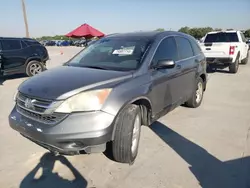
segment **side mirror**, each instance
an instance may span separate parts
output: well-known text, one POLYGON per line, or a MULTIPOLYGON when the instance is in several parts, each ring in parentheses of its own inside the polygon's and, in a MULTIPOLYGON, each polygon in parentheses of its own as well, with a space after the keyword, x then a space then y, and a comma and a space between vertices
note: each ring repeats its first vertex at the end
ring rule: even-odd
POLYGON ((176 67, 175 66, 175 62, 172 60, 159 60, 156 66, 156 68, 161 69, 168 69, 176 67))

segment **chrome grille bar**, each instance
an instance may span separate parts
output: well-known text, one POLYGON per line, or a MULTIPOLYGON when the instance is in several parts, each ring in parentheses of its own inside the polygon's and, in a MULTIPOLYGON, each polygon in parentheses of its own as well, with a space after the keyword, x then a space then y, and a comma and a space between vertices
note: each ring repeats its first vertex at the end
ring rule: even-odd
POLYGON ((24 116, 33 120, 47 124, 55 124, 64 119, 69 114, 57 113, 54 112, 54 108, 59 105, 62 101, 51 101, 47 100, 39 99, 25 95, 19 92, 17 95, 16 100, 16 108, 18 112, 19 113, 24 116), (30 106, 26 105, 27 101, 31 103, 30 106))

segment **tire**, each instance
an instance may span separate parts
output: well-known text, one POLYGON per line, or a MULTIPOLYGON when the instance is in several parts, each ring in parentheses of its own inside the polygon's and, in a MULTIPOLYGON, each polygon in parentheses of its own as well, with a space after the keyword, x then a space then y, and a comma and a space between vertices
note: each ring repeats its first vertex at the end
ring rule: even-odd
POLYGON ((33 60, 34 61, 31 61, 27 64, 26 69, 26 74, 30 77, 31 77, 44 71, 45 69, 46 71, 45 67, 41 62, 33 60))
POLYGON ((195 90, 192 95, 190 99, 185 103, 186 106, 191 108, 195 108, 199 107, 202 102, 203 98, 204 90, 204 83, 202 78, 200 76, 196 81, 196 85, 195 90))
POLYGON ((239 56, 238 56, 235 61, 235 62, 230 64, 229 67, 229 72, 234 74, 238 72, 239 64, 240 63, 239 60, 239 56))
POLYGON ((113 157, 117 162, 133 164, 138 153, 139 142, 140 138, 141 126, 141 114, 139 106, 132 104, 130 104, 124 108, 118 116, 118 117, 115 123, 116 130, 115 131, 114 139, 112 143, 112 149, 113 157), (133 137, 136 138, 133 143, 133 137), (136 133, 138 134, 133 134, 136 133))
POLYGON ((246 65, 248 63, 249 55, 249 50, 247 53, 247 57, 243 60, 242 60, 241 64, 246 65))

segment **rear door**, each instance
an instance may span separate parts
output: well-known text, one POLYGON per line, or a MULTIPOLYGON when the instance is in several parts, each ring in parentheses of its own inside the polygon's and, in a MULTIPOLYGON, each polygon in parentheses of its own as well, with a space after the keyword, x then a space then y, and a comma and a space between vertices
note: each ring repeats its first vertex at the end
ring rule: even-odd
POLYGON ((26 57, 24 53, 22 52, 22 48, 21 41, 18 39, 3 39, 1 40, 2 48, 2 67, 4 70, 5 71, 14 70, 12 69, 17 69, 24 66, 25 65, 26 57))
POLYGON ((24 53, 29 54, 35 57, 37 57, 43 61, 44 61, 48 60, 49 56, 48 58, 48 53, 46 48, 38 42, 39 41, 33 40, 28 39, 23 41, 22 42, 22 46, 23 46, 27 45, 26 46, 28 47, 23 49, 24 53))
POLYGON ((231 45, 235 46, 239 41, 238 37, 236 32, 219 32, 215 33, 211 33, 207 34, 204 41, 201 45, 202 50, 207 58, 211 57, 212 58, 228 58, 230 57, 229 53, 230 47, 231 45))
POLYGON ((176 101, 184 102, 185 101, 191 96, 194 90, 196 79, 195 81, 196 75, 196 73, 198 69, 199 62, 197 58, 199 58, 194 55, 194 51, 193 49, 190 41, 188 38, 177 36, 175 39, 177 44, 179 55, 179 59, 176 63, 176 67, 181 67, 181 72, 178 79, 178 85, 175 86, 176 94, 176 101))

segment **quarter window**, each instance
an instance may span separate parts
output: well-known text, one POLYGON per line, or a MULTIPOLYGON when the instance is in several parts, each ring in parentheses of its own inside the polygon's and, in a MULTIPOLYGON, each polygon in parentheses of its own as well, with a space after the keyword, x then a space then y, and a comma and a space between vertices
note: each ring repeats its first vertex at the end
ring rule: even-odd
POLYGON ((41 45, 38 41, 32 40, 26 40, 25 43, 30 46, 35 45, 41 45))
POLYGON ((21 45, 20 40, 2 40, 2 50, 6 51, 9 50, 17 50, 21 49, 21 45))
POLYGON ((192 46, 193 50, 195 56, 200 54, 202 50, 201 49, 199 45, 195 40, 192 40, 190 41, 192 46))
POLYGON ((153 65, 157 65, 155 64, 160 60, 172 60, 177 61, 178 57, 177 46, 174 37, 168 37, 163 40, 158 47, 156 52, 154 56, 153 63, 153 65))
POLYGON ((193 55, 194 57, 194 53, 190 43, 189 40, 183 37, 176 37, 176 41, 179 52, 179 56, 180 60, 192 57, 193 55))

